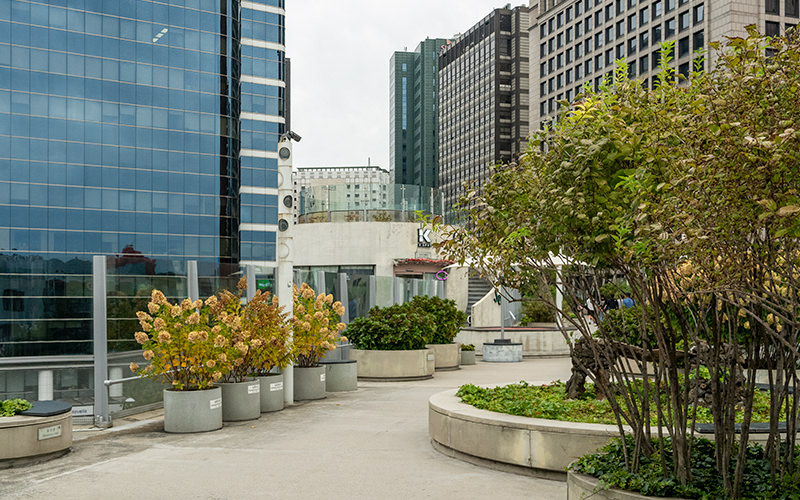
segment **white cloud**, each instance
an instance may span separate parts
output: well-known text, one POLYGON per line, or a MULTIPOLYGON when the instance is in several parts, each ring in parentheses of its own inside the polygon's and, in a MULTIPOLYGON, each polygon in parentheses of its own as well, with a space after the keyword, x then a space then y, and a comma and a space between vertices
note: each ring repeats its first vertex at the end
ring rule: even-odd
POLYGON ((430 0, 385 1, 369 0, 287 0, 286 11, 287 55, 292 61, 291 127, 304 138, 294 149, 296 166, 330 166, 365 165, 369 156, 372 164, 389 168, 389 61, 394 51, 413 50, 425 38, 448 37, 467 30, 503 3, 494 4, 483 0, 444 1, 430 0))

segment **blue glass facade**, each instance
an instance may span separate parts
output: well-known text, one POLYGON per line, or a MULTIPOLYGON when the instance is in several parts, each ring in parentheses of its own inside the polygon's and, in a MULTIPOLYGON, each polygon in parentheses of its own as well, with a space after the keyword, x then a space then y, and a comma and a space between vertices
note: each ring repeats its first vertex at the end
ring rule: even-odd
MULTIPOLYGON (((277 220, 277 141, 284 128, 284 1, 240 2, 236 0, 39 0, 0 0, 0 357, 91 353, 91 256, 111 255, 109 294, 109 341, 111 351, 127 348, 136 324, 130 318, 154 285, 165 289, 170 296, 185 296, 185 281, 173 278, 185 272, 185 260, 198 260, 201 276, 230 276, 246 261, 269 265, 275 261, 275 224, 277 220)), ((202 287, 213 292, 214 283, 202 287)))

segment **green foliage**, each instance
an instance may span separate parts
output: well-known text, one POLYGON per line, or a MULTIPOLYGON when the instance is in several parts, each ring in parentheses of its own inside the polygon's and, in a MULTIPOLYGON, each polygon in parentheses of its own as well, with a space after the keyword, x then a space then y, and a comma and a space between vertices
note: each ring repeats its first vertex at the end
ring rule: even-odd
POLYGON ((634 307, 628 308, 623 307, 605 312, 601 321, 599 330, 604 335, 610 339, 628 343, 637 346, 643 347, 643 337, 642 333, 643 329, 648 334, 647 336, 650 347, 656 348, 656 340, 650 323, 642 321, 642 313, 641 306, 635 305, 634 307))
MULTIPOLYGON (((678 497, 690 499, 709 499, 726 498, 721 475, 716 467, 714 442, 697 438, 692 441, 690 460, 692 480, 684 486, 671 474, 672 466, 672 444, 669 438, 665 438, 664 444, 666 451, 666 470, 657 454, 640 456, 640 467, 638 473, 630 473, 626 471, 623 440, 615 439, 598 453, 584 456, 571 466, 571 470, 599 478, 604 486, 630 490, 649 496, 664 497, 678 497)), ((758 445, 750 445, 747 450, 744 477, 744 494, 742 498, 755 500, 768 499, 792 499, 800 497, 800 483, 795 482, 782 484, 773 488, 770 473, 770 465, 763 448, 758 445)), ((624 442, 630 457, 634 452, 633 439, 629 436, 624 442)), ((731 465, 731 475, 736 465, 735 459, 731 465)), ((657 441, 653 440, 654 449, 658 449, 657 441)))
MULTIPOLYGON (((514 415, 564 421, 609 424, 616 424, 612 408, 608 400, 596 399, 594 384, 587 384, 586 393, 579 399, 568 399, 564 383, 557 381, 547 385, 532 385, 522 381, 518 384, 486 388, 468 384, 460 387, 456 395, 464 402, 481 409, 514 415)), ((754 422, 764 422, 769 420, 770 415, 769 396, 758 391, 755 396, 754 410, 752 418, 754 422)), ((707 408, 697 407, 697 423, 713 423, 713 417, 707 408)), ((736 422, 742 422, 743 412, 739 409, 736 414, 736 422)), ((656 393, 655 388, 651 383, 651 397, 656 393)), ((652 424, 657 424, 654 417, 652 424)))
POLYGON ((27 410, 31 408, 31 403, 26 400, 22 399, 10 399, 3 401, 0 405, 0 416, 5 417, 11 417, 17 414, 27 410))
POLYGON ((631 296, 632 290, 629 284, 623 281, 609 281, 599 288, 602 296, 620 299, 631 296))
POLYGON ((555 322, 553 311, 544 301, 535 299, 533 300, 526 300, 522 302, 522 315, 520 319, 520 324, 533 323, 555 322))
POLYGON ((369 316, 357 318, 348 325, 345 334, 357 349, 377 350, 405 350, 424 349, 434 335, 435 331, 434 317, 418 308, 412 308, 409 303, 382 308, 376 305, 369 312, 369 316))
POLYGON ((415 296, 408 304, 409 309, 430 315, 432 319, 435 330, 429 339, 428 344, 444 344, 451 343, 466 321, 467 317, 466 313, 458 310, 454 300, 442 299, 436 296, 415 296))
POLYGON ((461 344, 461 351, 475 351, 475 345, 473 344, 461 344))

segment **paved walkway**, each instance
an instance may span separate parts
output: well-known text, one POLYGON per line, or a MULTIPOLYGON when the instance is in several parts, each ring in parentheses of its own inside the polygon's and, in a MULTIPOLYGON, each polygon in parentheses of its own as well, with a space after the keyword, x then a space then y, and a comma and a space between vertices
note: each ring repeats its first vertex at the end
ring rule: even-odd
POLYGON ((166 498, 177 499, 428 499, 565 499, 565 483, 538 479, 491 470, 446 457, 432 449, 427 430, 427 400, 432 394, 467 383, 502 384, 521 381, 546 382, 569 377, 568 358, 537 358, 509 364, 480 363, 450 372, 437 372, 434 379, 420 382, 360 383, 357 392, 329 393, 326 400, 298 404, 251 422, 227 423, 222 430, 203 434, 173 435, 152 429, 161 423, 157 412, 152 420, 118 423, 112 431, 78 433, 71 454, 43 464, 0 471, 0 499, 47 499, 70 500, 166 498))

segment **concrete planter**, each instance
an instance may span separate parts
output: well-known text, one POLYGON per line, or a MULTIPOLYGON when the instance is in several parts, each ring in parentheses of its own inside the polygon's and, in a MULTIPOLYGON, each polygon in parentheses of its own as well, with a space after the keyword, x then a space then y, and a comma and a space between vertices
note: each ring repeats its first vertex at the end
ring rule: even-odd
POLYGON ((255 377, 260 384, 260 409, 261 413, 277 411, 284 409, 284 380, 282 372, 281 374, 271 374, 264 376, 255 377))
POLYGON ((354 360, 340 360, 336 361, 324 361, 320 363, 325 366, 326 382, 326 392, 341 392, 357 390, 357 362, 354 360))
POLYGON ((594 477, 569 471, 567 477, 567 500, 582 500, 590 498, 598 500, 642 500, 658 498, 660 500, 681 500, 674 497, 652 497, 617 489, 605 489, 599 485, 599 480, 594 477))
POLYGON ((294 379, 294 400, 298 401, 322 399, 326 397, 326 369, 324 365, 320 365, 315 367, 299 367, 295 366, 293 369, 294 379))
POLYGON ((450 343, 448 344, 429 344, 425 346, 434 351, 435 359, 435 370, 454 370, 458 369, 460 362, 460 344, 454 343, 450 343))
POLYGON ((358 361, 358 378, 369 380, 382 380, 386 381, 399 380, 418 380, 432 378, 435 368, 435 352, 431 349, 409 350, 369 350, 351 349, 351 359, 358 361))
POLYGON ((212 431, 222 428, 222 391, 219 386, 204 390, 190 391, 163 390, 164 412, 164 431, 170 433, 188 433, 212 431))
POLYGON ((54 458, 68 452, 72 444, 72 415, 71 410, 58 415, 44 417, 19 415, 0 418, 0 469, 14 467, 40 461, 46 458, 54 458))
POLYGON ((460 365, 472 365, 476 364, 476 351, 461 351, 461 360, 460 365))
POLYGON ((257 419, 261 416, 260 382, 256 380, 247 380, 249 381, 234 383, 220 383, 222 394, 222 421, 243 421, 257 419))
POLYGON ((523 358, 522 344, 509 342, 500 343, 496 341, 493 343, 483 343, 483 362, 521 362, 523 358))

